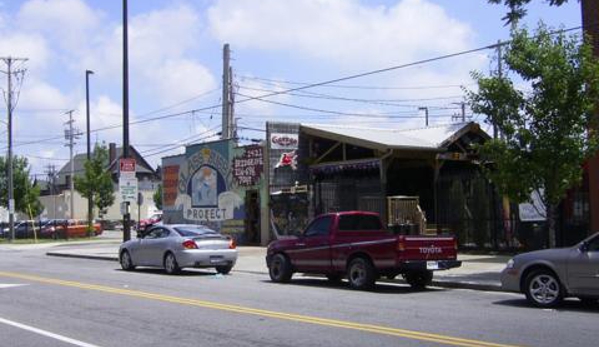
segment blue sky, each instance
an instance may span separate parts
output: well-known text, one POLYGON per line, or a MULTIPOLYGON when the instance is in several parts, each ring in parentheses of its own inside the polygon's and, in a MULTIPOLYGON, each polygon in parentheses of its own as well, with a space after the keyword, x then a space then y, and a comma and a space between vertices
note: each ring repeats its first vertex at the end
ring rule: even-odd
MULTIPOLYGON (((159 116, 165 118, 131 126, 130 141, 156 166, 161 156, 181 153, 181 144, 193 141, 216 139, 220 126, 220 108, 190 113, 183 112, 220 104, 222 44, 227 42, 231 44, 237 100, 299 86, 303 83, 314 83, 486 46, 509 37, 509 31, 501 19, 507 10, 502 6, 490 5, 484 0, 293 0, 234 0, 224 1, 176 0, 129 0, 130 112, 132 122, 159 116)), ((29 158, 33 173, 42 174, 49 163, 59 168, 67 162, 68 150, 60 137, 63 132, 66 110, 74 109, 78 128, 85 129, 85 69, 94 70, 90 83, 92 130, 117 125, 121 120, 122 81, 121 0, 0 0, 0 56, 28 57, 27 70, 15 112, 15 153, 29 158)), ((249 101, 235 106, 242 143, 263 137, 264 133, 243 128, 264 129, 264 121, 292 121, 347 124, 374 127, 423 127, 424 119, 419 107, 429 107, 432 125, 455 121, 463 95, 462 87, 473 88, 469 72, 476 69, 485 72, 496 67, 495 52, 488 50, 436 62, 374 75, 337 84, 269 98, 286 106, 260 101, 249 101)), ((577 0, 558 8, 548 6, 545 1, 537 0, 528 7, 529 14, 524 23, 534 28, 540 19, 552 26, 580 27, 580 6, 577 0)), ((121 129, 95 131, 92 140, 122 143, 121 129)), ((76 147, 77 154, 86 151, 83 137, 76 147)), ((483 121, 466 110, 471 119, 483 121)), ((6 89, 6 80, 1 80, 0 87, 6 89)), ((7 136, 3 128, 0 136, 7 136)))

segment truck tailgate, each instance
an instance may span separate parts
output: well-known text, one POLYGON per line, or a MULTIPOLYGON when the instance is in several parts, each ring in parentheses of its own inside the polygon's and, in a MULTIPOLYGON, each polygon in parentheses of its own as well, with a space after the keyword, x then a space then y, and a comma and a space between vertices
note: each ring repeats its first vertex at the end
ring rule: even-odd
POLYGON ((417 236, 401 235, 398 240, 400 247, 404 249, 398 253, 400 260, 408 260, 412 261, 421 260, 453 260, 457 259, 456 239, 450 236, 446 237, 442 236, 417 236))

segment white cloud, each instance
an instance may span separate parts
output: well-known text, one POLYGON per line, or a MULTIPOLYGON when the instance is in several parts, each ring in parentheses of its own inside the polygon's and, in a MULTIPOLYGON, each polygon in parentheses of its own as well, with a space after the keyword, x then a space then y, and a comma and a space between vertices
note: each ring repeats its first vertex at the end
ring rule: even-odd
POLYGON ((0 57, 8 57, 29 58, 25 66, 30 69, 36 70, 43 70, 48 64, 48 60, 51 54, 46 41, 43 36, 36 33, 18 33, 0 32, 0 57))
POLYGON ((473 37, 473 32, 468 26, 449 17, 441 7, 424 0, 404 0, 391 7, 378 6, 378 7, 366 6, 356 0, 301 0, 289 2, 275 0, 253 1, 229 1, 219 0, 208 12, 211 31, 220 40, 228 42, 237 47, 276 51, 282 50, 344 66, 370 68, 400 62, 410 62, 419 57, 462 50, 467 47, 473 37))
POLYGON ((42 33, 51 37, 56 44, 65 49, 77 49, 89 43, 93 32, 100 24, 101 14, 95 11, 91 8, 82 0, 30 0, 22 6, 17 16, 17 22, 22 29, 35 32, 42 33))
POLYGON ((213 76, 209 70, 200 64, 188 59, 166 59, 157 70, 148 71, 144 71, 146 79, 151 82, 150 86, 160 95, 160 100, 162 105, 168 105, 192 98, 210 90, 215 88, 217 84, 213 76))

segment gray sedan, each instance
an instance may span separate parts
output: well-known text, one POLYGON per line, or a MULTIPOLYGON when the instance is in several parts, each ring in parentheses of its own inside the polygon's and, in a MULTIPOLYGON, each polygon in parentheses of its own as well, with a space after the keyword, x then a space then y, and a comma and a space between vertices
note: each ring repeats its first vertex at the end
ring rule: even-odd
POLYGON ((219 233, 204 226, 179 224, 181 225, 156 225, 142 235, 138 235, 137 239, 130 240, 121 244, 119 251, 119 259, 122 268, 127 271, 133 270, 138 266, 163 267, 168 274, 176 274, 183 268, 193 267, 198 268, 215 268, 218 273, 225 274, 229 273, 235 264, 238 254, 234 239, 219 233))
POLYGON ((536 307, 553 307, 559 304, 565 296, 574 296, 580 298, 583 302, 596 304, 599 297, 599 232, 581 242, 574 247, 543 250, 520 254, 509 260, 501 276, 502 287, 506 290, 524 293, 528 301, 536 307))

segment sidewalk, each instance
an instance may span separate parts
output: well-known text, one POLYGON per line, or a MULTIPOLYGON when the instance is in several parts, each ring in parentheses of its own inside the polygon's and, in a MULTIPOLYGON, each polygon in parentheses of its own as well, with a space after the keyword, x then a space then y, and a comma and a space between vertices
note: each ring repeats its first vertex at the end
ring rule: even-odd
MULTIPOLYGON (((434 276, 433 285, 441 287, 454 288, 463 288, 480 290, 501 291, 500 274, 510 257, 506 256, 458 254, 458 260, 462 261, 461 267, 445 271, 437 271, 434 276)), ((103 240, 99 240, 84 242, 61 244, 46 244, 49 249, 45 254, 49 256, 81 258, 111 261, 118 261, 118 250, 121 240, 114 238, 107 238, 103 240)), ((239 257, 233 271, 257 274, 268 276, 268 270, 265 263, 266 247, 238 246, 239 257)), ((393 281, 402 281, 398 279, 393 281)))

